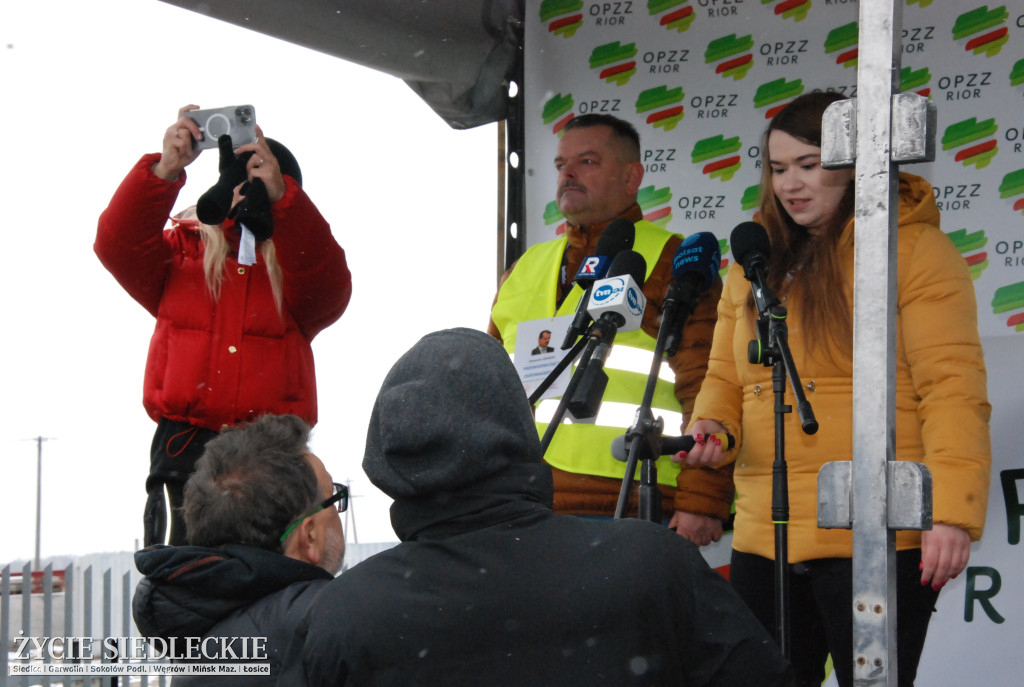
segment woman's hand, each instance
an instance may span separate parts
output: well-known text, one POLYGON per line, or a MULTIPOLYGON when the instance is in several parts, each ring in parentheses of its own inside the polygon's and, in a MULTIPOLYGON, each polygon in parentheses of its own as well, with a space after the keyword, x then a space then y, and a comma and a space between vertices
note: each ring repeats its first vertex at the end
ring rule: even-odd
POLYGON ((714 517, 676 510, 669 523, 669 528, 674 530, 679 534, 685 537, 698 546, 705 546, 720 540, 723 534, 723 525, 722 521, 714 517))
POLYGON ((700 466, 715 467, 723 461, 726 450, 722 446, 720 440, 713 435, 727 433, 725 427, 713 420, 697 420, 685 435, 694 436, 695 444, 689 452, 682 451, 670 457, 674 462, 686 464, 690 466, 700 466))
POLYGON ((236 155, 240 155, 246 152, 254 153, 247 162, 248 181, 258 178, 262 179, 266 187, 270 203, 275 203, 283 197, 286 187, 278 161, 271 151, 260 127, 256 124, 255 129, 257 136, 256 142, 242 145, 237 148, 236 155))
POLYGON ((921 573, 921 584, 926 585, 930 583, 936 591, 965 569, 969 559, 970 549, 970 537, 967 531, 959 527, 935 523, 930 531, 922 531, 921 573))
POLYGON ((199 141, 202 137, 198 124, 186 114, 191 111, 199 109, 197 105, 192 104, 179 108, 177 121, 166 130, 164 135, 161 158, 152 168, 153 174, 166 181, 176 181, 186 166, 192 163, 202 151, 198 148, 193 148, 193 140, 199 141))

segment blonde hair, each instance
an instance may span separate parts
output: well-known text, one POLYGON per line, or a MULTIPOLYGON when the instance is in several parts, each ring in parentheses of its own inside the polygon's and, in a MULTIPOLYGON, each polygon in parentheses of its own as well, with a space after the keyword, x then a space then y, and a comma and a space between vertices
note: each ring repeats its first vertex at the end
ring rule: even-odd
MULTIPOLYGON (((204 248, 203 262, 206 286, 214 302, 218 302, 224 277, 226 258, 230 250, 221 225, 208 225, 198 221, 195 206, 191 206, 172 218, 179 221, 178 225, 193 227, 200 233, 204 248)), ((268 275, 278 315, 282 315, 283 295, 283 274, 279 263, 276 258, 276 249, 272 240, 261 241, 260 250, 268 275)))

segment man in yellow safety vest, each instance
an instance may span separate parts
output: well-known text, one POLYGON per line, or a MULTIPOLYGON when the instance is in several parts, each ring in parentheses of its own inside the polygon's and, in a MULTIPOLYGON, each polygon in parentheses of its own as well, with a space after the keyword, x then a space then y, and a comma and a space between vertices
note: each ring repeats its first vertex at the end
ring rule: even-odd
MULTIPOLYGON (((622 218, 635 224, 634 249, 645 258, 647 266, 643 291, 647 301, 640 329, 616 336, 612 353, 604 365, 609 378, 596 422, 564 424, 558 428, 544 456, 554 473, 554 510, 578 515, 609 516, 615 512, 626 464, 612 456, 611 440, 623 434, 641 400, 657 337, 665 293, 672 279, 672 258, 683 239, 646 220, 636 198, 644 174, 638 134, 632 125, 611 115, 578 115, 565 126, 556 151, 557 206, 567 221, 564 235, 530 247, 503 276, 492 309, 488 332, 514 353, 518 323, 574 313, 584 291, 574 278, 585 257, 594 255, 598 240, 611 221, 622 218), (618 410, 618 418, 602 418, 618 410)), ((683 468, 662 456, 656 464, 664 517, 671 528, 701 546, 720 539, 733 497, 731 472, 683 468)), ((719 278, 701 297, 685 325, 678 351, 666 360, 672 381, 659 379, 652 405, 653 416, 665 418, 665 434, 673 434, 690 410, 705 373, 722 285, 719 278)), ((637 492, 635 481, 626 514, 636 514, 637 492)), ((541 433, 547 425, 538 423, 541 433)))

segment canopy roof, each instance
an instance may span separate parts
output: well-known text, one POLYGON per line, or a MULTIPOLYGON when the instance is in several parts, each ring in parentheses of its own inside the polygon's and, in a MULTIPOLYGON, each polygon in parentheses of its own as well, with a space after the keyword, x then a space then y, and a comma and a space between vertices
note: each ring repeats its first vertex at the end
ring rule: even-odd
POLYGON ((161 0, 170 4, 391 74, 405 81, 429 106, 453 128, 465 129, 505 119, 509 102, 507 80, 514 72, 521 40, 525 0, 259 0, 161 0))

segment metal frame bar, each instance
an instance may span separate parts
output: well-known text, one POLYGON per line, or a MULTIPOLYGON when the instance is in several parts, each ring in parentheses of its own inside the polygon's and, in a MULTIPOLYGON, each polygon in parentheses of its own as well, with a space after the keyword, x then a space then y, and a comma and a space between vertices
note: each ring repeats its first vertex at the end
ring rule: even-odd
POLYGON ((887 463, 894 458, 896 307, 896 264, 898 193, 898 170, 891 157, 892 99, 899 89, 900 37, 902 22, 902 0, 861 0, 859 7, 858 107, 857 112, 854 301, 852 510, 854 514, 852 576, 854 682, 858 685, 896 685, 895 531, 888 527, 887 499, 887 463))
POLYGON ((526 168, 525 151, 524 70, 524 46, 521 36, 519 57, 513 78, 517 88, 516 96, 510 97, 507 119, 499 125, 499 147, 502 157, 499 173, 499 200, 505 204, 499 208, 501 220, 500 228, 497 279, 524 253, 527 245, 525 172, 526 168), (516 166, 511 163, 513 154, 516 160, 516 166))

